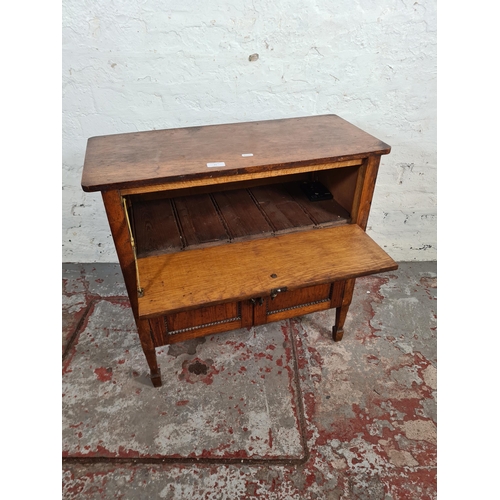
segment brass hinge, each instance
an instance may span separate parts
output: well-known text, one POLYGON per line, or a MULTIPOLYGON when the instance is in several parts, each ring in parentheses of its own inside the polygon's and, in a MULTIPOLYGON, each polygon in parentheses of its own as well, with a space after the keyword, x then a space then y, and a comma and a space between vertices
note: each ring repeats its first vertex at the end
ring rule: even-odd
POLYGON ((127 224, 129 232, 131 244, 133 252, 135 267, 136 270, 137 288, 138 297, 143 297, 144 291, 140 285, 139 271, 138 267, 136 249, 135 243, 129 217, 127 206, 127 201, 125 197, 122 197, 122 201, 126 219, 127 224))
POLYGON ((279 287, 281 288, 276 288, 271 290, 270 295, 271 299, 274 299, 278 294, 279 293, 285 292, 287 291, 287 287, 279 287))

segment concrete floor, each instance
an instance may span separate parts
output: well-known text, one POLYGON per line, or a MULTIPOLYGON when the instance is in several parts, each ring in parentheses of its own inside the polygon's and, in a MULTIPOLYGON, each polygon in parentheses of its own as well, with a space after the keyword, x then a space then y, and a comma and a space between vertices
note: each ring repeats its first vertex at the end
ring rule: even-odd
POLYGON ((336 344, 329 338, 335 311, 321 312, 264 326, 220 334, 157 349, 164 385, 153 389, 117 264, 63 265, 63 499, 316 499, 423 500, 436 498, 436 262, 401 263, 399 271, 358 279, 342 342, 336 344))

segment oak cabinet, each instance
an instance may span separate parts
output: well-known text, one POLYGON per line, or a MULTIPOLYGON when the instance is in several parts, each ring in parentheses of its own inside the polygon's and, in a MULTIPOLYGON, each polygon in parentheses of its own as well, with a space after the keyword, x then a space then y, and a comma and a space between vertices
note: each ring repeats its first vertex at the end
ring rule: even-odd
POLYGON ((397 269, 397 265, 365 232, 381 156, 390 152, 389 146, 335 115, 151 131, 89 138, 82 179, 83 190, 101 192, 142 345, 155 387, 162 384, 156 357, 156 347, 218 332, 267 323, 336 307, 336 321, 332 328, 333 340, 341 340, 356 277, 397 269))

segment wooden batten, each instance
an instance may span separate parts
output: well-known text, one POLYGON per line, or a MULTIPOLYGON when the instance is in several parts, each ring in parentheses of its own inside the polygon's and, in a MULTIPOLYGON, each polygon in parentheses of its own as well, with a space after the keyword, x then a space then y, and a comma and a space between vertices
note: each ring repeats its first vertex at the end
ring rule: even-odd
POLYGON ((270 237, 285 233, 304 231, 322 227, 331 227, 349 223, 351 219, 350 215, 335 199, 316 202, 310 202, 300 188, 298 181, 250 188, 169 198, 143 198, 137 196, 129 198, 132 209, 132 219, 138 256, 143 257, 226 244, 239 241, 270 237))

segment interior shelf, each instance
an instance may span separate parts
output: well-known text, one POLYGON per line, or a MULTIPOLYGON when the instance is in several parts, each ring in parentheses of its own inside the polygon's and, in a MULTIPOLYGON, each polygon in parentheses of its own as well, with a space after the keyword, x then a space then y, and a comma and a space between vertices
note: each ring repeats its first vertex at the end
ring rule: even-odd
POLYGON ((298 182, 290 182, 234 190, 158 199, 135 199, 132 204, 132 220, 137 249, 138 258, 229 243, 273 236, 317 228, 338 226, 351 222, 350 215, 335 199, 311 202, 302 191, 298 182))

